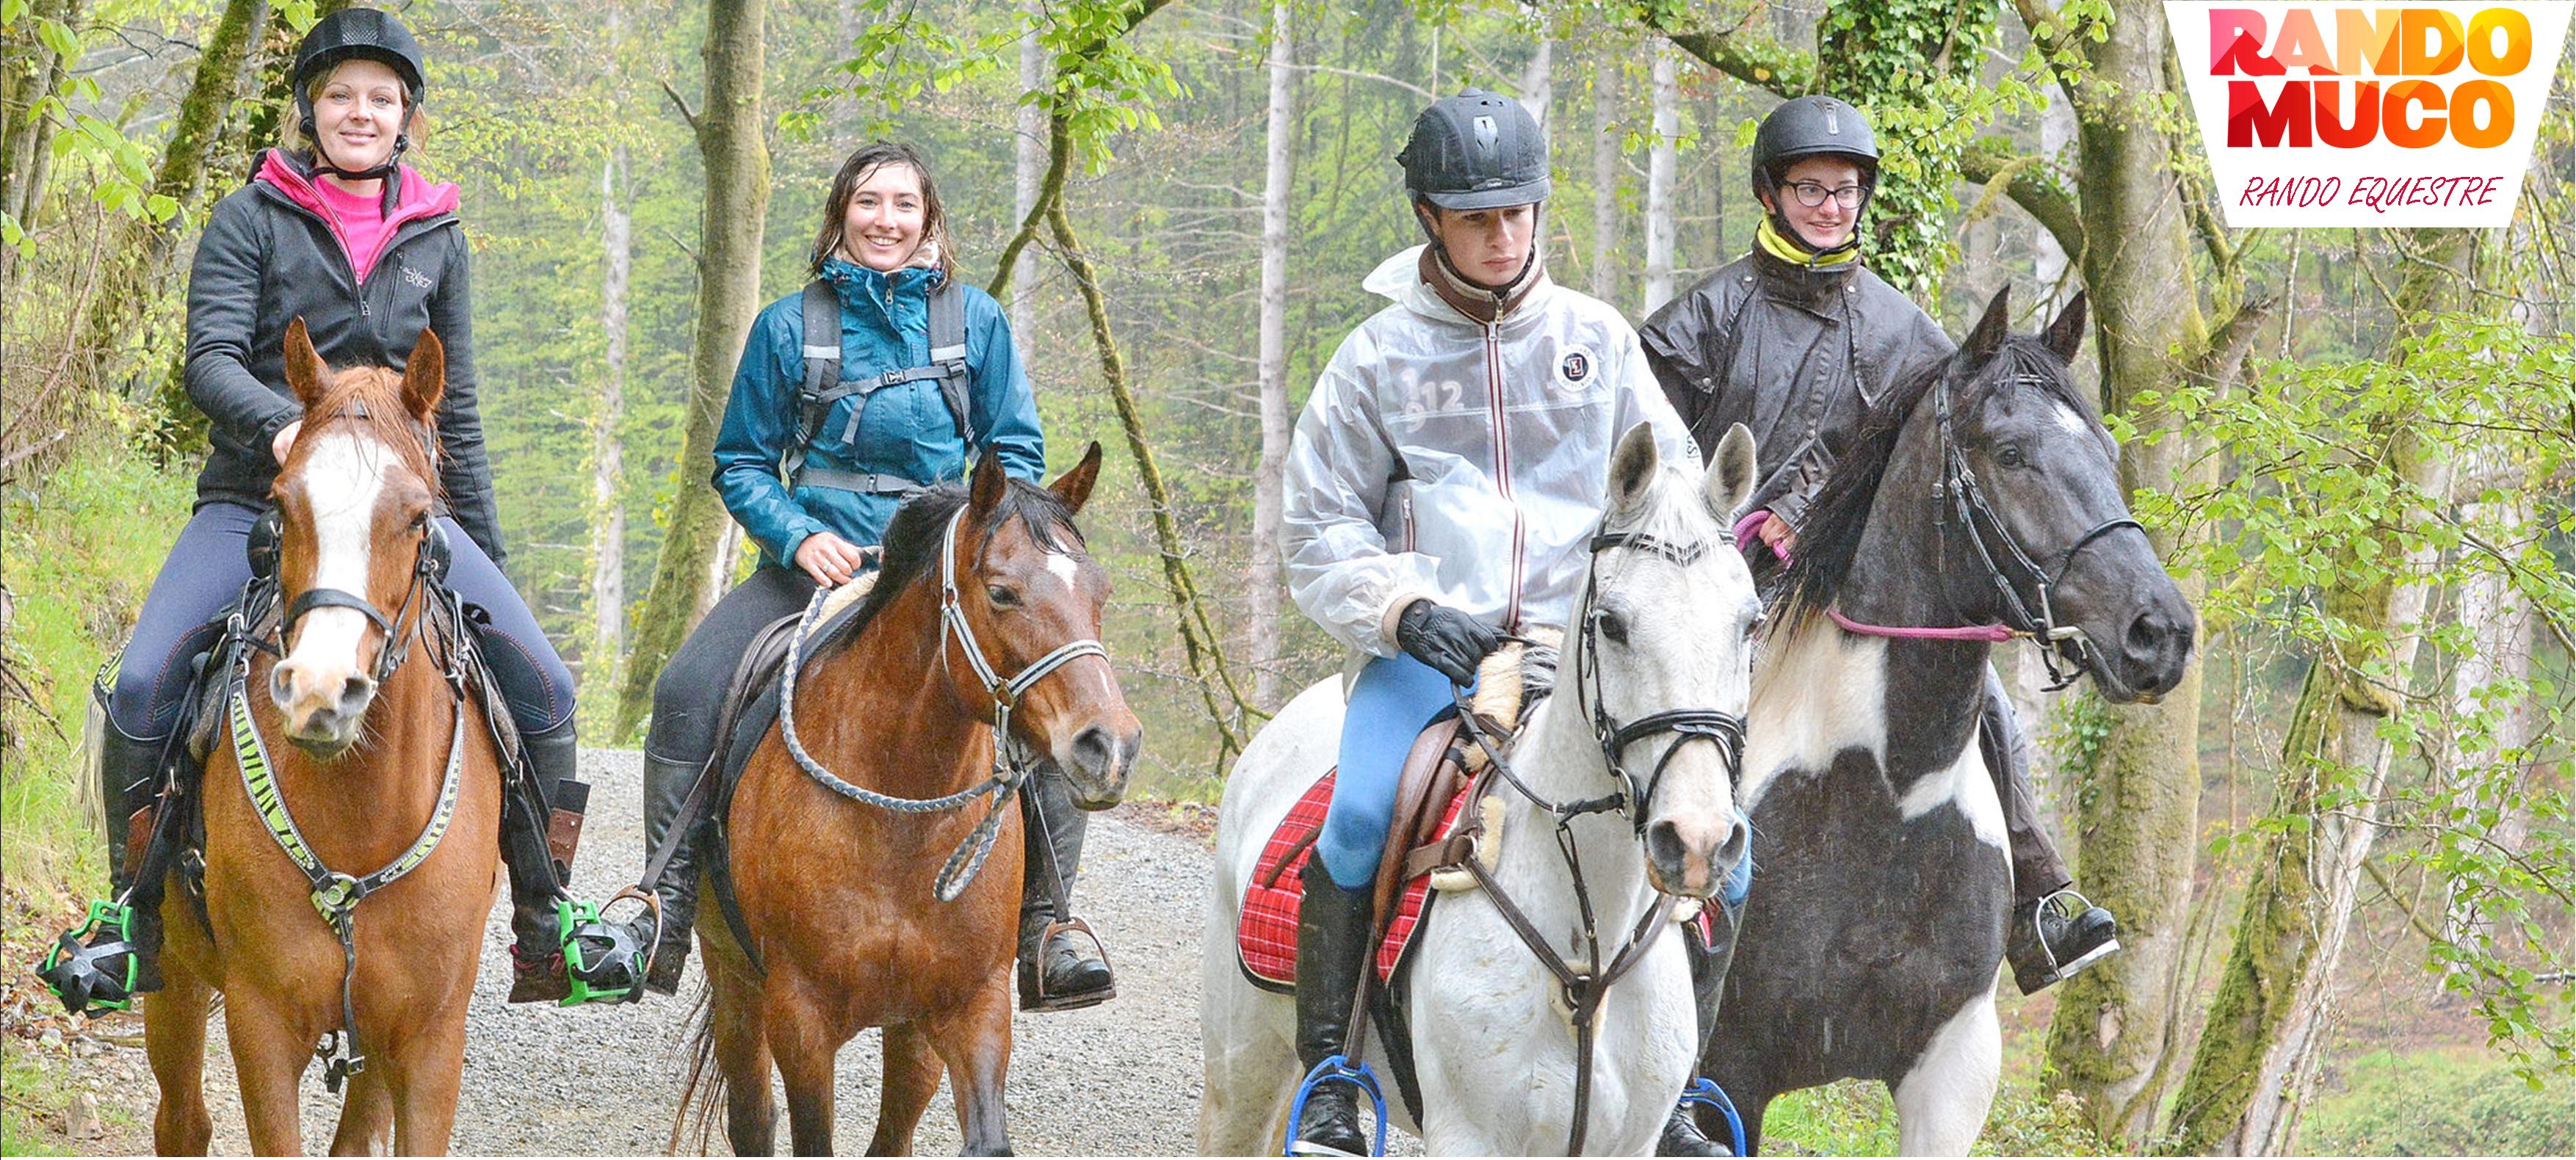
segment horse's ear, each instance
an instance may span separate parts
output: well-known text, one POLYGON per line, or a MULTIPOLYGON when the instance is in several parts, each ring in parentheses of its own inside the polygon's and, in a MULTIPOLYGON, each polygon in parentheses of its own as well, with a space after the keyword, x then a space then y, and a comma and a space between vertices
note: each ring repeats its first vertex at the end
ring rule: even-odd
POLYGON ((1647 497, 1660 463, 1655 435, 1648 423, 1640 422, 1628 429, 1614 450, 1609 469, 1607 508, 1613 516, 1631 514, 1647 497))
POLYGON ((1102 457, 1102 446, 1094 439, 1079 463, 1052 483, 1049 488, 1071 513, 1078 514, 1087 501, 1096 481, 1102 457))
POLYGON ((298 316, 289 323, 284 342, 284 368, 288 382, 308 411, 318 405, 328 385, 329 375, 328 369, 311 342, 308 329, 302 317, 298 316))
POLYGON ((2062 309, 2057 318, 2048 326, 2043 335, 2044 344, 2064 361, 2072 363, 2084 340, 2087 322, 2088 306, 2085 293, 2079 290, 2062 309))
POLYGON ((1711 513, 1722 521, 1731 523, 1734 515, 1750 497, 1756 482, 1757 463, 1755 439, 1745 424, 1739 422, 1731 425, 1719 443, 1703 484, 1705 501, 1711 513))
POLYGON ((1962 351, 1967 356, 1971 367, 1981 366, 1997 352, 2006 336, 2010 310, 2009 303, 2010 287, 2008 282, 1991 300, 1983 315, 1962 345, 1962 351))
POLYGON ((998 508, 1007 486, 1007 478, 997 456, 989 451, 980 456, 971 478, 969 511, 971 522, 981 523, 998 508))
POLYGON ((423 328, 407 361, 402 387, 402 401, 406 412, 423 424, 431 423, 444 391, 444 346, 430 329, 423 328))

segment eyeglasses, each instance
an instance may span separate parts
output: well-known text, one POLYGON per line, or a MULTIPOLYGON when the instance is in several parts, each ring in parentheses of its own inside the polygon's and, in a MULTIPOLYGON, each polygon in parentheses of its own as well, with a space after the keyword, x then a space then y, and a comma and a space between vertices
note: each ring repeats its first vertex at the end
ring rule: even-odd
POLYGON ((1800 181, 1789 184, 1799 203, 1810 208, 1821 207, 1829 196, 1845 210, 1857 209, 1865 196, 1865 189, 1857 185, 1849 185, 1830 189, 1817 182, 1800 181))

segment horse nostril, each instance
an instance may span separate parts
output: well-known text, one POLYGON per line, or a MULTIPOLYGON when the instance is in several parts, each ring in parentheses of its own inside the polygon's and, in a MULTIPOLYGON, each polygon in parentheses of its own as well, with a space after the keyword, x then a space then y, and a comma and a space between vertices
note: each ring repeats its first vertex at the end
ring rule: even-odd
POLYGON ((1681 837, 1677 826, 1672 821, 1661 821, 1651 825, 1646 833, 1647 850, 1651 863, 1664 866, 1676 866, 1683 862, 1687 855, 1686 844, 1681 837))
POLYGON ((1072 756, 1079 767, 1096 774, 1104 774, 1116 768, 1119 745, 1107 730, 1095 725, 1082 730, 1072 741, 1072 756))
POLYGON ((363 675, 352 675, 345 679, 339 697, 339 707, 341 712, 348 715, 355 715, 369 703, 376 688, 376 682, 363 675))
POLYGON ((1713 861, 1717 872, 1722 878, 1730 874, 1742 859, 1749 845, 1749 829, 1744 825, 1731 823, 1725 840, 1714 854, 1713 861))

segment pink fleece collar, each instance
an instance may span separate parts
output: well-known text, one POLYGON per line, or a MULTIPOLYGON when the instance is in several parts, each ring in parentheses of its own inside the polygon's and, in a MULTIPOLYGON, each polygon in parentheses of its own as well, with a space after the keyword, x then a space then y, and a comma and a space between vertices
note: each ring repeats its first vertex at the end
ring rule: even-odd
POLYGON ((387 215, 384 231, 370 254, 358 255, 310 178, 288 161, 281 150, 271 149, 264 154, 255 179, 267 183, 325 222, 349 259, 361 282, 400 227, 408 222, 455 211, 460 203, 460 189, 455 183, 431 183, 408 165, 398 166, 398 193, 394 211, 387 215))

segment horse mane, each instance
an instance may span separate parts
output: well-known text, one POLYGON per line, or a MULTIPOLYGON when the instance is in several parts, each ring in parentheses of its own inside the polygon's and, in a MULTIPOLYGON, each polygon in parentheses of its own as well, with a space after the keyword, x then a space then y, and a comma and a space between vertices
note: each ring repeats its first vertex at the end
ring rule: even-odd
POLYGON ((361 367, 336 371, 320 400, 306 411, 308 427, 298 434, 296 448, 313 447, 315 434, 349 423, 391 449, 397 460, 428 487, 433 498, 444 498, 434 451, 436 436, 434 420, 416 423, 403 402, 403 372, 389 368, 361 367))
MULTIPOLYGON (((1969 414, 2002 391, 2018 391, 2034 385, 2069 407, 2097 430, 2102 426, 2096 407, 2081 393, 2065 362, 2036 335, 2011 334, 1983 364, 1969 367, 1965 350, 1894 388, 1866 415, 1854 447, 1843 455, 1809 504, 1792 562, 1774 606, 1785 623, 1794 627, 1823 614, 1834 603, 1853 566, 1888 464, 1914 413, 1945 378, 1952 382, 1954 417, 1969 414)), ((1777 566, 1767 551, 1750 553, 1758 570, 1777 566)))
MULTIPOLYGON (((837 641, 855 641, 881 610, 936 567, 947 522, 970 499, 970 486, 963 480, 933 486, 906 500, 894 514, 882 539, 880 573, 837 641)), ((1041 549, 1060 551, 1069 543, 1078 549, 1084 542, 1070 510, 1052 490, 1011 477, 988 523, 984 543, 973 547, 977 559, 991 540, 991 531, 1005 527, 1015 517, 1023 520, 1041 549)))

